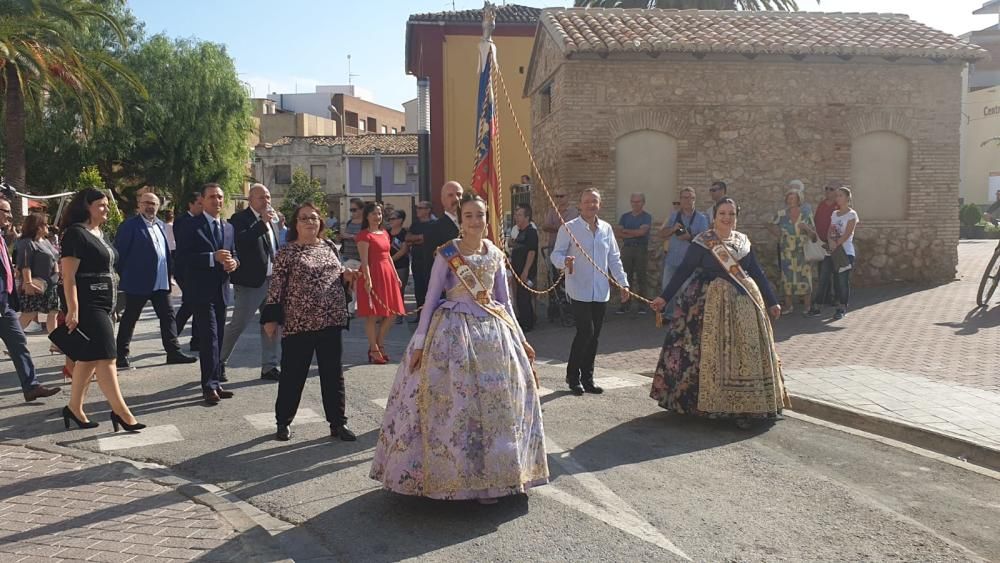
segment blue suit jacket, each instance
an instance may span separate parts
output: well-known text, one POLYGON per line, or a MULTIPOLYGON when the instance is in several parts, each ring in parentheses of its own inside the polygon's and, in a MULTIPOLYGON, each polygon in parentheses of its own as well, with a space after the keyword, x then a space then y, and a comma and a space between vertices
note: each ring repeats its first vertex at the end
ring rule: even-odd
POLYGON ((185 284, 183 296, 183 302, 195 305, 211 303, 221 294, 228 305, 229 299, 229 292, 228 288, 229 274, 224 271, 222 266, 211 258, 216 251, 222 249, 229 250, 235 259, 237 256, 232 225, 223 220, 223 246, 217 246, 206 216, 204 214, 183 223, 179 231, 175 221, 175 238, 177 245, 176 252, 179 260, 183 262, 185 271, 185 284))
MULTIPOLYGON (((120 275, 120 289, 127 294, 140 295, 147 295, 152 293, 156 281, 157 265, 157 257, 154 244, 144 219, 138 214, 121 223, 113 244, 119 253, 117 268, 120 275)), ((174 268, 169 251, 167 251, 168 280, 174 268)), ((157 218, 156 225, 166 242, 164 223, 157 218)))

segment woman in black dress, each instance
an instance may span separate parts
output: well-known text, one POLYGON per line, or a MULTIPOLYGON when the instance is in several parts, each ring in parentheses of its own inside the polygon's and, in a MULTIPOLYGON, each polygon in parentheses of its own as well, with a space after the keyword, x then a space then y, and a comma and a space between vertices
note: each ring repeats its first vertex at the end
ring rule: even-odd
POLYGON ((112 272, 118 254, 105 240, 101 228, 108 218, 108 200, 104 193, 92 188, 86 188, 75 194, 63 216, 60 227, 64 234, 61 249, 61 264, 67 308, 65 323, 70 332, 77 331, 91 342, 85 352, 75 357, 70 403, 63 410, 64 422, 68 429, 71 419, 81 428, 93 428, 99 424, 89 420, 83 410, 83 401, 93 373, 112 410, 110 418, 116 432, 121 425, 128 431, 137 431, 146 427, 136 420, 126 404, 119 387, 115 362, 117 357, 114 330, 111 318, 116 294, 112 272))

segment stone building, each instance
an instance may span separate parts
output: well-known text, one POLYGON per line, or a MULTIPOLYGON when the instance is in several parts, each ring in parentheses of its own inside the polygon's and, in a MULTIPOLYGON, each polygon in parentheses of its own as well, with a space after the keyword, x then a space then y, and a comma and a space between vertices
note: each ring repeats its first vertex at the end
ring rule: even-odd
MULTIPOLYGON (((699 210, 708 206, 708 185, 722 179, 743 208, 739 228, 749 233, 764 261, 775 267, 775 240, 764 228, 780 209, 788 180, 800 179, 806 184, 806 199, 816 205, 826 180, 850 180, 862 223, 856 235, 860 261, 854 278, 861 283, 952 280, 957 262, 959 155, 959 120, 962 97, 962 72, 967 63, 988 57, 982 49, 899 15, 598 9, 546 9, 541 16, 523 93, 531 98, 534 152, 546 184, 572 191, 594 186, 605 193, 602 216, 611 223, 627 210, 630 192, 644 192, 658 225, 667 216, 681 186, 697 188, 699 210)), ((652 244, 650 258, 658 267, 659 244, 652 244)), ((536 196, 536 205, 542 212, 548 206, 536 196)))

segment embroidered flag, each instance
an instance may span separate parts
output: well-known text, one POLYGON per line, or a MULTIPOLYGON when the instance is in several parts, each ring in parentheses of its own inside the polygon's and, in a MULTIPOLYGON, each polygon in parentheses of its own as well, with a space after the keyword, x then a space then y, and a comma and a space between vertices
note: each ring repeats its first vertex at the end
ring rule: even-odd
POLYGON ((495 148, 498 133, 494 87, 492 77, 492 72, 495 62, 495 46, 492 41, 484 40, 480 47, 480 75, 477 106, 476 151, 471 190, 486 201, 488 206, 488 222, 489 230, 487 237, 496 244, 501 237, 500 194, 498 167, 495 148))

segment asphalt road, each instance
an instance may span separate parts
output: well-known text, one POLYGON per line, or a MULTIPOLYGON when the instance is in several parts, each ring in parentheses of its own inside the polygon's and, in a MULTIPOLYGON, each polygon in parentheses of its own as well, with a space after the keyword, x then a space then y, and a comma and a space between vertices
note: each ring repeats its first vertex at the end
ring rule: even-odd
MULTIPOLYGON (((258 380, 256 334, 244 335, 228 372, 236 397, 213 408, 202 405, 194 367, 166 366, 149 309, 135 335, 133 369, 122 376, 123 391, 139 419, 152 427, 139 435, 111 437, 106 404, 95 386, 89 393, 88 414, 102 423, 98 430, 63 430, 57 412, 68 398, 68 389, 40 405, 23 404, 10 362, 0 362, 0 435, 45 441, 162 464, 184 476, 216 484, 271 515, 296 525, 283 543, 301 556, 372 562, 417 559, 439 561, 967 561, 1000 560, 1000 479, 832 428, 791 417, 766 430, 740 431, 728 424, 668 415, 647 397, 649 379, 623 372, 599 372, 609 390, 602 396, 575 397, 563 391, 560 366, 540 365, 543 386, 555 390, 543 397, 552 483, 492 506, 401 497, 381 490, 368 477, 372 452, 395 367, 362 365, 366 348, 360 323, 345 337, 349 426, 360 436, 357 443, 331 442, 323 416, 317 377, 308 380, 299 416, 291 442, 273 442, 273 406, 277 385, 258 380)), ((61 357, 40 353, 48 347, 40 334, 28 337, 46 382, 57 381, 61 357)), ((409 335, 406 325, 395 328, 389 354, 398 359, 409 335)))

